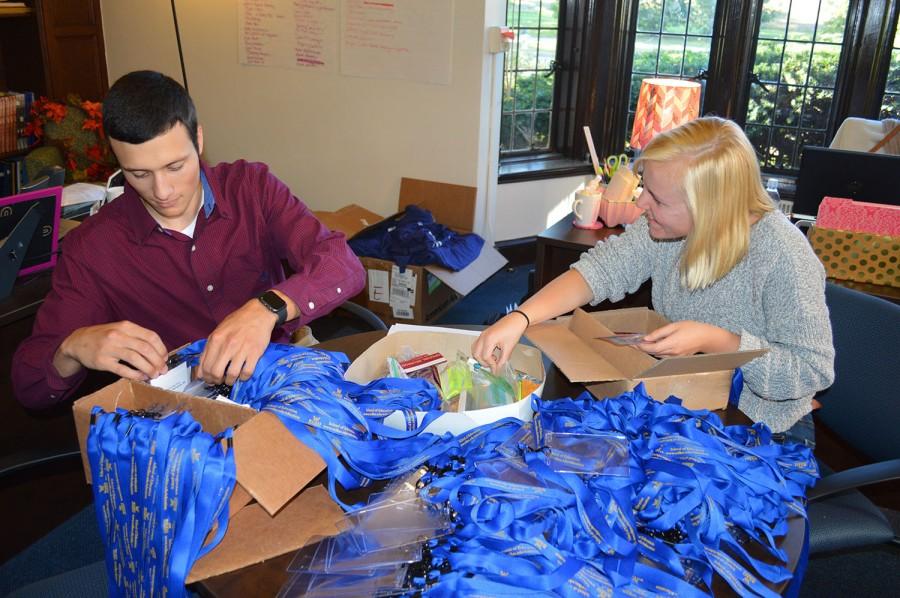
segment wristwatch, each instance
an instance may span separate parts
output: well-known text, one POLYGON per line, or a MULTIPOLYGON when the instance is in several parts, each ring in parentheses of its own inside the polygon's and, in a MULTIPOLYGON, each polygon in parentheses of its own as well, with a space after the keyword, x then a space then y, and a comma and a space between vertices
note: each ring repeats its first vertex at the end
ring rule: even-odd
POLYGON ((285 322, 287 318, 287 304, 278 294, 271 290, 269 290, 257 297, 258 299, 268 310, 277 315, 276 326, 279 326, 285 322))

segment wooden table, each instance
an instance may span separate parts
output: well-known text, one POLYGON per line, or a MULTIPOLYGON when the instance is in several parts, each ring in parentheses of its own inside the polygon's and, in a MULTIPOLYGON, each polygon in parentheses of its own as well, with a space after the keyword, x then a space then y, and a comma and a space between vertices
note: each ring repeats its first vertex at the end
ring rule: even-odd
MULTIPOLYGON (((535 282, 535 290, 538 290, 569 269, 570 265, 578 260, 581 254, 607 238, 624 232, 624 228, 620 227, 592 229, 581 229, 572 225, 574 214, 569 214, 538 235, 536 241, 535 282)), ((635 293, 627 295, 622 301, 612 303, 605 300, 593 308, 587 307, 588 310, 618 309, 632 307, 651 307, 651 281, 646 281, 635 293)))
MULTIPOLYGON (((294 556, 293 552, 249 567, 218 576, 193 584, 192 589, 204 596, 227 598, 242 598, 246 596, 276 596, 281 588, 290 578, 287 568, 294 556)), ((380 331, 359 334, 320 343, 317 348, 344 352, 352 360, 386 334, 380 331)), ((545 398, 576 397, 585 391, 582 385, 572 383, 545 358, 545 367, 547 374, 543 394, 545 398)), ((792 517, 789 521, 789 531, 780 544, 789 556, 789 566, 792 571, 797 565, 804 543, 806 520, 800 517, 792 517)), ((718 412, 726 424, 750 424, 750 420, 734 407, 718 412)), ((713 591, 716 596, 732 595, 731 587, 716 576, 713 591)), ((751 550, 756 558, 763 558, 761 552, 751 550)), ((313 484, 322 482, 318 478, 313 484)))

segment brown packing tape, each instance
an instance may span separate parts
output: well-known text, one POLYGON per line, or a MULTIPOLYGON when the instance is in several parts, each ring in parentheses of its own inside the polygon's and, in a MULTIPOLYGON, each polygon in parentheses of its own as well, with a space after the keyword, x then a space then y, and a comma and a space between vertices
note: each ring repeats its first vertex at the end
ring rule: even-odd
POLYGON ((286 505, 275 517, 270 517, 258 504, 252 504, 240 510, 230 521, 224 537, 217 547, 195 563, 186 580, 188 584, 245 567, 298 549, 314 536, 329 536, 339 532, 338 525, 343 518, 343 512, 331 499, 326 490, 320 485, 308 489, 286 505))
POLYGON ((235 459, 238 481, 259 503, 272 516, 320 473, 327 466, 318 454, 301 443, 273 414, 261 412, 234 432, 235 459))

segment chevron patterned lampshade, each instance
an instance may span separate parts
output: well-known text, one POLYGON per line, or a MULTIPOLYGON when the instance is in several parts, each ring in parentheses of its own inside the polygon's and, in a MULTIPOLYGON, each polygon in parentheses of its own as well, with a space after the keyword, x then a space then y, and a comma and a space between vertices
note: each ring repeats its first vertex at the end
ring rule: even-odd
POLYGON ((674 79, 650 78, 642 80, 630 143, 632 148, 639 149, 645 147, 655 134, 672 129, 698 117, 700 108, 700 98, 701 86, 699 82, 674 79))

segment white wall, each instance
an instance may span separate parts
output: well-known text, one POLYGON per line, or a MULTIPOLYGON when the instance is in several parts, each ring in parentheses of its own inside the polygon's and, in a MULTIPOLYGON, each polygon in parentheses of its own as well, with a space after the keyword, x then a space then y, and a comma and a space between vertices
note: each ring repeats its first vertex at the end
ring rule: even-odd
POLYGON ((509 183, 498 186, 496 210, 497 217, 495 225, 496 240, 516 239, 536 235, 559 220, 571 211, 575 191, 582 188, 593 177, 589 176, 575 176, 517 183, 509 183))
MULTIPOLYGON (((455 4, 451 85, 433 85, 403 81, 344 77, 339 72, 240 66, 237 54, 237 0, 196 0, 176 2, 189 88, 196 103, 204 130, 205 158, 212 163, 242 158, 265 162, 313 209, 334 209, 353 201, 385 216, 395 211, 401 176, 407 176, 477 187, 476 230, 492 242, 536 235, 567 212, 573 193, 586 179, 577 177, 501 185, 496 184, 503 57, 486 53, 487 27, 504 23, 505 0, 457 0, 455 4)), ((101 0, 109 82, 136 68, 159 70, 182 81, 170 3, 165 0, 101 0)))
MULTIPOLYGON (((491 79, 497 63, 486 50, 487 26, 503 21, 502 0, 459 0, 455 2, 451 84, 437 85, 395 80, 348 77, 340 75, 339 68, 328 71, 241 66, 237 59, 237 0, 194 0, 176 3, 189 87, 204 128, 205 158, 212 163, 243 158, 265 162, 313 209, 332 209, 354 202, 385 215, 395 212, 401 177, 406 176, 477 187, 476 229, 492 239, 487 206, 488 186, 496 186, 496 162, 492 167, 489 133, 492 123, 490 95, 491 79)), ((147 68, 160 70, 181 81, 170 2, 163 0, 101 0, 110 82, 131 70, 147 68)))

